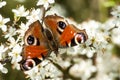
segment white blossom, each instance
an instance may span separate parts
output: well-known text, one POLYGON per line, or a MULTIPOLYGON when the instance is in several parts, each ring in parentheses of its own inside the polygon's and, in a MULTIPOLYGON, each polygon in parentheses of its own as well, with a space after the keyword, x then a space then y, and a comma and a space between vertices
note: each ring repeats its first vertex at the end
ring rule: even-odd
POLYGON ((32 80, 46 79, 44 78, 46 77, 50 77, 52 79, 53 78, 54 79, 58 79, 58 76, 61 75, 61 74, 54 65, 49 62, 51 61, 46 60, 44 61, 43 62, 39 64, 35 67, 28 71, 25 71, 25 73, 28 77, 29 78, 32 80))
POLYGON ((82 80, 86 80, 90 77, 93 72, 96 72, 96 67, 92 65, 92 61, 90 60, 85 61, 81 60, 79 64, 76 64, 72 67, 71 68, 69 72, 70 72, 70 74, 76 77, 79 77, 80 78, 81 76, 82 80))
POLYGON ((4 59, 3 58, 4 53, 5 55, 5 51, 6 51, 9 49, 3 45, 0 45, 0 60, 4 59))
POLYGON ((113 21, 116 26, 119 26, 120 24, 120 6, 116 6, 111 13, 115 19, 114 21, 113 21))
POLYGON ((6 5, 6 1, 0 1, 0 8, 1 8, 6 5))
POLYGON ((40 13, 42 13, 40 9, 32 9, 32 10, 28 16, 26 17, 28 20, 29 25, 30 24, 37 20, 41 20, 42 18, 42 14, 40 13))
POLYGON ((98 73, 96 77, 97 80, 102 80, 100 79, 105 80, 114 80, 116 76, 119 76, 120 71, 119 73, 120 65, 120 59, 116 57, 112 57, 114 56, 110 53, 105 54, 107 53, 103 54, 105 55, 99 56, 98 56, 96 60, 97 64, 97 67, 98 73), (118 75, 116 75, 117 73, 118 71, 118 75))
POLYGON ((52 0, 40 0, 37 2, 37 6, 42 5, 43 5, 45 9, 48 9, 51 3, 52 4, 56 1, 52 0))
POLYGON ((25 24, 23 23, 22 22, 20 26, 19 27, 21 28, 15 31, 19 34, 19 37, 20 35, 23 39, 23 37, 25 34, 25 33, 29 27, 25 24))
POLYGON ((120 28, 116 28, 118 29, 114 29, 112 32, 112 36, 111 40, 112 40, 114 44, 119 45, 120 45, 120 34, 119 36, 120 32, 120 28))
MULTIPOLYGON (((56 14, 60 16, 65 16, 67 13, 64 8, 64 6, 60 6, 59 4, 55 4, 55 5, 51 7, 51 9, 46 12, 46 15, 56 14)), ((72 24, 71 21, 70 23, 72 24)), ((70 20, 69 18, 68 20, 70 20)))
POLYGON ((114 17, 119 18, 120 18, 120 6, 116 6, 111 13, 114 17))
MULTIPOLYGON (((11 63, 13 64, 14 67, 15 65, 17 66, 18 62, 20 62, 22 60, 21 52, 22 52, 22 47, 20 45, 16 44, 13 48, 11 52, 8 53, 9 56, 12 57, 11 63), (16 64, 17 63, 17 64, 16 64)), ((17 67, 16 67, 17 68, 17 67)))
POLYGON ((15 33, 16 29, 17 28, 13 28, 11 25, 10 28, 9 27, 8 32, 5 36, 5 38, 9 38, 15 35, 16 35, 16 31, 15 33))
POLYGON ((1 14, 0 17, 0 27, 4 33, 5 32, 7 31, 7 25, 5 25, 6 23, 10 21, 10 19, 8 18, 3 18, 1 14))
POLYGON ((106 39, 108 36, 108 34, 102 32, 102 27, 103 29, 102 25, 103 26, 101 23, 91 20, 92 21, 85 22, 81 24, 81 27, 85 28, 86 31, 88 35, 88 40, 85 42, 86 46, 85 44, 86 48, 85 48, 83 44, 82 46, 84 47, 78 51, 82 50, 81 53, 81 54, 85 54, 85 52, 88 57, 92 57, 94 53, 97 53, 95 52, 100 53, 104 53, 102 52, 104 48, 105 50, 107 43, 108 45, 107 39, 106 39))
POLYGON ((29 13, 29 11, 26 11, 25 7, 23 6, 21 6, 16 9, 12 9, 12 12, 16 15, 14 16, 22 17, 26 17, 29 13))
POLYGON ((6 74, 7 73, 8 73, 7 67, 6 69, 3 64, 0 63, 0 70, 1 72, 6 74))
MULTIPOLYGON (((39 69, 39 67, 37 66, 32 69, 28 71, 25 71, 25 73, 27 76, 27 78, 30 78, 32 80, 37 80, 42 79, 39 69)), ((42 67, 41 70, 42 72, 42 67)))
POLYGON ((15 39, 13 37, 9 37, 8 40, 9 43, 8 43, 10 50, 12 48, 17 44, 15 39))

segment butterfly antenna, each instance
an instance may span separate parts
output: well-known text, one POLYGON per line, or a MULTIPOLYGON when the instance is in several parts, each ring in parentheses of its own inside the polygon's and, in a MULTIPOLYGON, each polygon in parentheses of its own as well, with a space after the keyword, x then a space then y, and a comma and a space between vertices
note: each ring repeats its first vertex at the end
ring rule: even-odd
POLYGON ((42 22, 41 24, 43 25, 44 20, 46 12, 50 10, 51 8, 50 6, 46 11, 45 9, 42 5, 41 9, 42 13, 42 20, 41 18, 42 22))
POLYGON ((42 13, 42 17, 41 15, 42 19, 40 20, 42 20, 41 24, 43 25, 44 20, 46 11, 44 7, 42 5, 41 9, 42 13))

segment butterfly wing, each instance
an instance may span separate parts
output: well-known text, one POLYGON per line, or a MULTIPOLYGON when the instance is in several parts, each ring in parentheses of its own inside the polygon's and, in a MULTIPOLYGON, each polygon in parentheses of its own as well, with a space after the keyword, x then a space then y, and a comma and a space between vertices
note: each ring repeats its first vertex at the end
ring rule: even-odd
POLYGON ((44 29, 43 31, 42 26, 39 21, 36 21, 30 25, 28 30, 26 32, 24 38, 24 43, 25 43, 22 56, 23 56, 23 59, 21 63, 21 68, 24 70, 28 70, 32 68, 41 62, 41 60, 47 56, 50 51, 47 41, 43 33, 44 29))
POLYGON ((43 29, 42 26, 39 21, 37 21, 31 24, 29 28, 26 32, 24 37, 25 47, 24 45, 23 56, 23 60, 21 62, 21 68, 24 70, 29 70, 41 62, 42 59, 46 57, 50 52, 51 54, 51 51, 55 51, 53 52, 57 53, 59 47, 63 47, 74 46, 80 43, 82 43, 86 41, 87 39, 88 38, 86 33, 85 30, 81 30, 77 29, 74 25, 69 24, 64 18, 56 15, 49 15, 44 18, 44 23, 47 28, 43 29))
POLYGON ((62 17, 55 15, 49 15, 45 17, 44 22, 47 28, 49 28, 53 33, 53 35, 56 41, 57 41, 57 45, 58 43, 60 47, 63 47, 74 46, 78 44, 82 43, 86 41, 88 37, 85 30, 81 30, 77 29, 74 25, 70 24, 62 17))

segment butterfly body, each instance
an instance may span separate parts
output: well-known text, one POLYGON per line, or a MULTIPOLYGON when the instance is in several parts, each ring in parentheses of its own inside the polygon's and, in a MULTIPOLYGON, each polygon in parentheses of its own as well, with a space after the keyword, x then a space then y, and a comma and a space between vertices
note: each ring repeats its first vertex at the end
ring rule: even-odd
POLYGON ((43 23, 44 23, 46 28, 43 28, 43 25, 38 21, 36 21, 30 25, 28 30, 26 32, 24 37, 24 41, 25 45, 23 51, 23 60, 21 62, 21 66, 22 70, 27 71, 25 70, 29 70, 31 69, 38 64, 45 58, 53 51, 57 54, 58 52, 58 48, 71 47, 81 43, 84 43, 87 39, 88 38, 86 33, 85 30, 81 30, 77 29, 74 25, 70 24, 62 17, 55 15, 49 15, 44 18, 43 23))

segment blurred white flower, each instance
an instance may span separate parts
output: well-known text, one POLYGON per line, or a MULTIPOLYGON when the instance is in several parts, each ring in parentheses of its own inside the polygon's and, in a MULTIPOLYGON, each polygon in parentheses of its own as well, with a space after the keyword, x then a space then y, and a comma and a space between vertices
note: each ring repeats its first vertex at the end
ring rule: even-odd
POLYGON ((76 77, 81 78, 83 79, 81 80, 86 80, 90 77, 93 72, 96 72, 96 67, 92 65, 92 61, 88 59, 88 60, 85 61, 83 60, 80 61, 79 64, 72 65, 74 66, 72 67, 71 68, 69 72, 70 74, 76 77))
POLYGON ((7 26, 5 24, 11 20, 8 18, 3 18, 1 14, 0 17, 0 27, 4 33, 5 32, 7 31, 7 26))
POLYGON ((103 27, 102 23, 92 20, 86 22, 84 22, 79 26, 81 27, 86 30, 86 31, 88 35, 88 39, 85 43, 85 45, 80 45, 79 49, 78 47, 79 51, 78 49, 79 53, 84 54, 86 54, 89 58, 93 57, 94 52, 95 53, 100 53, 98 54, 103 53, 104 53, 104 52, 107 47, 106 47, 108 43, 107 40, 108 34, 106 32, 108 31, 101 31, 103 30, 107 30, 109 29, 104 29, 104 27, 107 28, 106 26, 103 27), (85 46, 87 47, 84 47, 85 46))
MULTIPOLYGON (((40 64, 38 64, 38 65, 31 69, 31 70, 23 72, 27 75, 27 78, 30 78, 32 80, 40 80, 45 79, 45 74, 46 72, 44 67, 40 64)), ((44 66, 46 66, 45 64, 44 66)))
POLYGON ((120 18, 120 6, 116 6, 111 13, 114 17, 119 18, 120 18))
POLYGON ((9 56, 12 57, 11 63, 14 65, 15 64, 16 66, 16 63, 20 62, 22 59, 21 53, 22 51, 22 47, 18 44, 16 44, 13 48, 11 52, 8 53, 9 56))
MULTIPOLYGON (((67 61, 63 61, 61 64, 61 66, 63 69, 67 69, 71 64, 69 60, 65 60, 67 61)), ((60 64, 60 63, 59 62, 59 64, 60 64)))
POLYGON ((17 30, 11 26, 8 30, 7 35, 6 33, 5 38, 9 38, 15 35, 17 33, 15 31, 17 30))
MULTIPOLYGON (((55 5, 51 7, 51 9, 46 12, 46 15, 49 15, 54 14, 52 15, 56 14, 60 16, 65 16, 67 12, 65 11, 64 7, 59 4, 55 4, 55 5)), ((72 24, 71 21, 70 23, 72 24)), ((67 19, 67 21, 68 21, 68 20, 67 19)))
POLYGON ((49 5, 55 3, 55 1, 53 0, 40 0, 37 2, 37 6, 42 5, 43 5, 45 9, 47 9, 51 6, 49 5))
POLYGON ((76 46, 72 47, 66 49, 66 53, 69 55, 73 55, 71 56, 77 55, 77 51, 78 53, 76 46))
POLYGON ((115 19, 114 22, 115 25, 118 26, 120 25, 120 6, 116 6, 111 13, 115 19))
POLYGON ((34 9, 29 13, 31 14, 26 17, 28 20, 29 25, 30 24, 37 20, 41 20, 42 17, 42 13, 40 9, 34 9))
POLYGON ((13 37, 9 37, 8 40, 9 43, 8 43, 10 50, 12 48, 17 44, 15 39, 13 37))
POLYGON ((5 47, 3 46, 5 45, 0 45, 0 60, 4 59, 3 58, 4 52, 9 48, 5 47))
POLYGON ((45 76, 44 78, 45 74, 44 76, 45 72, 44 68, 39 66, 40 64, 39 65, 35 67, 28 71, 23 72, 27 75, 27 78, 30 78, 32 80, 41 80, 45 78, 45 76))
POLYGON ((24 6, 21 6, 16 9, 12 9, 12 12, 16 15, 14 16, 22 17, 26 17, 29 13, 28 9, 27 12, 24 6))
MULTIPOLYGON (((49 80, 53 79, 52 78, 56 80, 56 78, 58 78, 58 76, 62 75, 60 71, 49 61, 47 60, 43 60, 45 61, 41 61, 43 62, 39 64, 30 70, 29 71, 25 71, 25 73, 29 79, 30 78, 32 80, 43 80, 47 77, 51 79, 49 80)), ((58 79, 58 80, 59 80, 60 79, 58 79)))
POLYGON ((20 26, 19 27, 21 28, 15 31, 19 34, 19 37, 20 35, 23 39, 23 37, 25 34, 25 33, 29 27, 25 24, 23 23, 22 22, 20 26))
POLYGON ((113 22, 117 19, 113 18, 108 19, 104 24, 103 23, 101 27, 105 32, 110 33, 108 31, 117 25, 113 22))
POLYGON ((108 19, 103 25, 102 29, 106 32, 103 33, 109 36, 106 36, 106 40, 108 37, 114 44, 119 45, 120 45, 120 39, 119 41, 120 35, 119 37, 120 31, 120 25, 117 25, 119 24, 120 24, 120 19, 118 22, 114 16, 113 18, 108 19), (116 22, 117 21, 117 24, 116 23, 113 22, 116 22))
POLYGON ((98 74, 96 75, 96 79, 99 80, 113 80, 117 77, 119 77, 120 71, 119 73, 120 67, 120 58, 114 57, 113 56, 109 51, 109 53, 105 53, 105 54, 101 56, 97 56, 96 62, 97 64, 96 68, 97 67, 98 74))
POLYGON ((120 45, 120 28, 116 30, 115 29, 113 35, 112 33, 112 38, 111 38, 114 44, 119 45, 120 45))
POLYGON ((1 8, 6 5, 6 1, 0 1, 0 8, 1 8))
POLYGON ((6 74, 7 73, 8 73, 7 67, 6 69, 3 64, 0 63, 0 70, 1 72, 6 74))
POLYGON ((61 76, 62 75, 60 71, 51 63, 48 63, 45 67, 45 72, 46 70, 45 75, 47 77, 49 77, 55 79, 56 78, 60 78, 57 76, 61 76))

